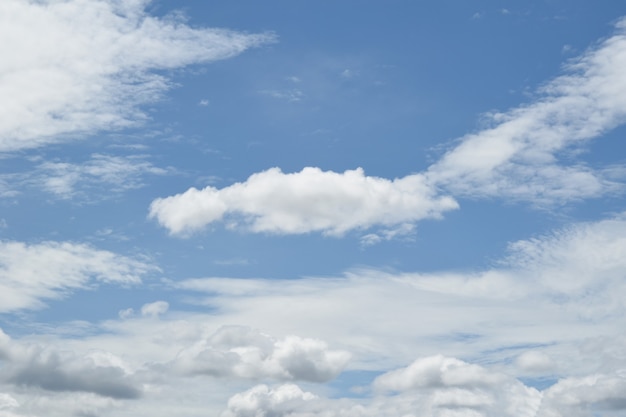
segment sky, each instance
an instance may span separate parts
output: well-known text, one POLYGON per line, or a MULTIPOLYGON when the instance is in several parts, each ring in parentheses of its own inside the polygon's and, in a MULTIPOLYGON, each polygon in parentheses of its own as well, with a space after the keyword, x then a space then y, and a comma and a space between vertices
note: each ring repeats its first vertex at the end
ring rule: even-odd
POLYGON ((0 8, 0 417, 571 417, 618 417, 626 414, 626 7, 625 1, 541 0, 338 1, 2 0, 0 8))

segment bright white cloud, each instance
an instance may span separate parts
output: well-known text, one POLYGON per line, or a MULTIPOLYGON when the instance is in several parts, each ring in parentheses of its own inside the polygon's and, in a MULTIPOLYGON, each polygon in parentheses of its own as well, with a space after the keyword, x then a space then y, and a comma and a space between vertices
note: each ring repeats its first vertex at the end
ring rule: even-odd
POLYGON ((397 226, 426 218, 438 218, 443 212, 457 208, 456 202, 449 197, 438 197, 421 175, 413 175, 391 181, 383 178, 366 176, 362 169, 350 170, 340 173, 312 168, 306 168, 296 173, 286 174, 276 168, 252 175, 244 182, 220 189, 209 186, 201 190, 192 188, 184 193, 153 201, 150 208, 150 217, 155 218, 173 234, 184 235, 198 230, 213 222, 224 221, 231 227, 242 227, 255 232, 287 233, 303 233, 318 231, 333 235, 340 235, 352 229, 365 229, 375 226, 397 226))
POLYGON ((104 129, 116 129, 133 125, 147 118, 137 106, 154 101, 170 86, 167 78, 151 71, 169 69, 231 57, 247 49, 273 40, 273 36, 268 34, 251 35, 224 30, 191 27, 173 17, 161 19, 148 15, 145 9, 150 1, 78 0, 45 1, 23 0, 3 0, 0 5, 0 89, 0 111, 3 115, 0 125, 0 152, 35 147, 104 129))
POLYGON ((626 73, 622 70, 626 65, 626 18, 617 23, 616 34, 565 66, 566 74, 556 78, 543 87, 537 100, 506 112, 491 114, 494 127, 463 137, 458 145, 444 155, 442 159, 429 168, 427 175, 430 180, 457 196, 479 197, 486 196, 528 200, 539 205, 561 203, 571 200, 583 199, 623 190, 622 185, 612 181, 600 172, 580 163, 563 165, 564 155, 577 149, 590 139, 595 138, 626 121, 626 73))
POLYGON ((325 342, 319 340, 289 336, 282 339, 275 339, 250 328, 238 326, 230 326, 222 328, 206 340, 202 340, 181 352, 173 363, 173 367, 180 373, 194 375, 229 376, 241 378, 261 379, 268 378, 283 380, 301 380, 319 382, 331 380, 341 372, 350 358, 350 354, 344 351, 330 350, 325 342))
POLYGON ((44 300, 59 298, 71 290, 90 287, 98 283, 136 284, 141 282, 141 276, 157 269, 146 263, 110 252, 96 249, 86 245, 66 242, 45 242, 29 245, 21 242, 5 241, 0 243, 0 312, 8 312, 23 309, 41 308, 44 304, 44 300))
MULTIPOLYGON (((527 201, 538 206, 552 205, 624 191, 623 186, 609 171, 595 170, 581 162, 562 163, 564 153, 576 150, 590 139, 595 138, 626 121, 626 19, 618 22, 616 34, 566 66, 566 74, 556 78, 541 89, 539 98, 527 105, 491 115, 494 127, 463 137, 458 144, 425 172, 393 180, 365 176, 361 169, 336 173, 310 167, 296 173, 285 174, 276 168, 254 174, 247 181, 219 189, 210 187, 200 190, 193 188, 181 194, 154 200, 150 208, 150 217, 155 218, 173 234, 182 235, 189 234, 217 221, 225 221, 231 227, 244 226, 248 231, 295 234, 318 231, 339 236, 349 230, 406 225, 410 226, 420 220, 439 216, 446 211, 458 208, 452 197, 441 195, 442 191, 464 197, 503 197, 527 201)), ((364 244, 376 243, 382 239, 381 234, 371 233, 364 237, 364 244)))

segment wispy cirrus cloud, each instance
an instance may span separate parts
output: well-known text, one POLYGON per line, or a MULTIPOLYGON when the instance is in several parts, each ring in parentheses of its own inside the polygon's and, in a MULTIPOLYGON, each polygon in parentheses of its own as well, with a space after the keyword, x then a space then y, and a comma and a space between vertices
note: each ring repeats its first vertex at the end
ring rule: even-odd
POLYGON ((196 63, 205 63, 234 56, 249 48, 273 41, 273 34, 248 34, 219 29, 193 28, 175 17, 159 18, 149 15, 146 8, 150 1, 121 2, 110 0, 83 1, 79 0, 45 1, 5 0, 0 5, 0 54, 4 57, 0 63, 0 110, 3 115, 0 125, 0 152, 33 148, 106 129, 117 129, 135 125, 148 118, 139 107, 143 104, 154 102, 171 86, 167 76, 154 71, 173 69, 196 63))
POLYGON ((143 187, 146 176, 158 176, 172 173, 172 168, 161 168, 152 164, 145 155, 125 155, 93 154, 86 161, 80 162, 43 161, 39 158, 34 159, 35 164, 30 170, 13 173, 5 173, 0 175, 0 197, 9 198, 14 198, 29 190, 44 191, 59 199, 65 200, 70 199, 79 202, 98 200, 115 196, 127 191, 143 187))
POLYGON ((565 73, 540 88, 535 101, 508 111, 489 115, 493 127, 462 137, 459 143, 428 169, 427 175, 432 182, 457 196, 470 197, 499 197, 525 201, 540 205, 546 205, 602 196, 608 193, 623 191, 623 184, 613 181, 602 172, 576 160, 567 164, 567 155, 577 152, 589 141, 626 122, 626 76, 623 69, 626 64, 626 18, 617 22, 615 34, 564 66, 565 73))
POLYGON ((0 245, 0 312, 6 313, 26 309, 42 308, 47 300, 61 298, 73 290, 89 288, 100 283, 115 283, 121 285, 140 284, 142 276, 157 270, 153 265, 108 251, 100 250, 84 244, 65 242, 44 242, 31 244, 15 241, 2 241, 0 245))

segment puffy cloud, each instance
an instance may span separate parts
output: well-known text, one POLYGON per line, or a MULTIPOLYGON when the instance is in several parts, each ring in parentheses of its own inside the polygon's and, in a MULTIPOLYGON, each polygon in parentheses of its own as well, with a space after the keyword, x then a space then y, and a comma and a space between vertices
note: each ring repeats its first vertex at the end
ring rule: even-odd
POLYGON ((137 106, 155 101, 170 85, 166 77, 152 71, 164 70, 231 57, 249 48, 271 41, 274 36, 267 34, 245 34, 224 30, 191 27, 173 17, 159 18, 148 15, 145 9, 149 1, 80 0, 42 1, 5 0, 0 3, 0 53, 4 58, 0 64, 0 112, 4 115, 0 124, 0 152, 35 147, 104 129, 122 128, 136 124, 147 117, 137 106))
POLYGON ((476 196, 507 197, 520 200, 528 200, 539 205, 558 203, 597 196, 623 189, 621 185, 610 180, 601 173, 578 162, 568 166, 560 164, 559 159, 567 151, 571 152, 588 140, 599 136, 626 121, 626 75, 622 69, 626 64, 626 18, 618 22, 615 34, 565 66, 566 73, 554 79, 542 88, 536 101, 505 112, 492 114, 493 127, 466 136, 439 161, 429 168, 427 175, 430 180, 457 196, 476 196))
POLYGON ((107 251, 95 249, 87 245, 67 242, 45 242, 29 245, 22 242, 5 241, 0 243, 0 312, 8 312, 24 309, 41 308, 45 299, 59 298, 72 289, 87 288, 97 282, 103 283, 134 284, 141 282, 141 276, 157 269, 143 262, 107 251))
POLYGON ((231 397, 223 417, 390 417, 404 416, 421 417, 444 416, 483 417, 495 416, 502 417, 535 417, 541 403, 541 393, 513 378, 475 365, 468 364, 457 359, 438 356, 418 359, 413 365, 381 376, 375 380, 374 386, 400 388, 401 392, 391 395, 380 395, 367 400, 338 399, 334 400, 318 397, 292 385, 281 386, 271 389, 263 384, 231 397))
POLYGON ((428 185, 422 175, 413 175, 391 181, 383 178, 366 176, 362 169, 350 170, 340 173, 309 167, 299 172, 286 174, 275 168, 250 176, 246 181, 220 189, 209 186, 201 190, 192 188, 181 194, 153 201, 150 208, 150 217, 156 219, 173 234, 184 235, 201 229, 211 223, 224 220, 231 227, 243 227, 252 231, 289 234, 319 231, 333 235, 340 235, 352 229, 365 229, 375 226, 397 226, 426 218, 438 218, 443 212, 457 208, 456 202, 449 197, 437 197, 435 190, 428 185))
POLYGON ((542 405, 537 417, 585 417, 593 415, 622 416, 626 409, 626 369, 620 369, 610 374, 597 374, 580 377, 571 377, 563 379, 545 391, 542 405), (603 414, 594 414, 599 411, 603 414))
POLYGON ((302 403, 316 398, 312 393, 303 391, 297 386, 293 384, 285 384, 272 389, 265 385, 258 385, 245 392, 237 394, 230 398, 228 402, 228 409, 222 415, 222 417, 268 417, 273 416, 278 417, 297 409, 302 403))
POLYGON ((341 372, 351 357, 348 352, 329 349, 326 343, 319 340, 290 336, 280 339, 276 339, 247 327, 237 326, 223 327, 211 336, 180 352, 172 366, 178 373, 194 375, 228 376, 257 379, 271 378, 281 380, 301 380, 319 382, 331 380, 341 372))
POLYGON ((131 380, 123 368, 114 363, 120 359, 104 355, 92 357, 86 356, 78 356, 70 352, 64 352, 36 345, 26 345, 15 342, 0 330, 0 360, 3 364, 0 381, 19 386, 37 387, 50 391, 65 391, 88 392, 107 397, 126 399, 138 398, 142 391, 131 380))

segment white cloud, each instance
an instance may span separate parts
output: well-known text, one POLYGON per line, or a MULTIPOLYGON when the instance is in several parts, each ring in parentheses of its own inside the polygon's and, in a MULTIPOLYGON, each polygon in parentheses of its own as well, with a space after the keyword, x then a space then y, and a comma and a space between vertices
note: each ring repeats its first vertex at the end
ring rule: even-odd
POLYGON ((470 417, 506 416, 515 417, 535 417, 541 402, 541 393, 526 386, 515 378, 455 359, 436 356, 419 359, 410 366, 383 375, 374 381, 375 387, 390 383, 396 388, 402 386, 401 392, 381 395, 365 400, 322 398, 293 385, 283 385, 272 389, 264 385, 258 385, 245 392, 235 395, 230 399, 222 417, 259 417, 264 416, 287 417, 392 417, 402 416, 423 417, 441 416, 470 417))
POLYGON ((345 351, 329 350, 327 344, 319 340, 290 336, 280 339, 276 339, 247 327, 237 326, 227 326, 220 329, 213 335, 180 352, 172 365, 179 373, 194 375, 208 375, 220 377, 228 376, 233 377, 258 379, 271 378, 281 380, 301 380, 319 382, 331 380, 341 372, 351 356, 345 351))
POLYGON ((184 193, 153 201, 150 208, 150 217, 155 218, 173 234, 184 235, 198 230, 211 223, 224 220, 232 227, 243 227, 255 232, 287 233, 303 233, 318 231, 333 235, 340 235, 352 229, 365 229, 375 226, 396 226, 426 218, 437 218, 445 211, 457 208, 456 203, 451 198, 434 196, 435 191, 426 184, 423 175, 413 175, 391 181, 383 178, 366 176, 362 169, 350 170, 340 173, 308 167, 297 173, 284 174, 277 167, 254 175, 242 183, 237 183, 222 189, 207 187, 202 190, 192 188, 184 193))
POLYGON ((430 180, 457 196, 478 197, 503 197, 530 201, 539 205, 552 204, 593 197, 622 190, 622 186, 604 177, 602 173, 578 162, 563 166, 563 155, 578 149, 589 140, 597 137, 626 121, 626 73, 622 70, 626 65, 626 19, 621 19, 614 35, 566 65, 566 73, 552 80, 539 91, 540 95, 535 102, 505 112, 490 115, 494 127, 463 137, 460 143, 444 155, 442 159, 429 168, 427 175, 430 180))
POLYGON ((44 300, 60 298, 71 290, 91 287, 97 283, 138 284, 141 280, 141 276, 157 269, 149 264, 110 252, 96 249, 86 245, 66 242, 45 242, 29 245, 21 242, 5 241, 0 243, 0 312, 8 312, 24 309, 40 308, 44 306, 44 300))
MULTIPOLYGON (((293 174, 285 174, 276 168, 254 174, 247 181, 219 189, 210 186, 200 191, 194 188, 174 196, 154 200, 150 208, 150 217, 155 218, 173 234, 185 235, 196 231, 211 223, 224 220, 232 227, 244 226, 248 231, 297 234, 319 231, 329 234, 340 235, 350 230, 382 226, 410 225, 422 219, 440 216, 444 212, 458 207, 454 199, 441 193, 470 198, 497 197, 530 202, 536 206, 547 206, 623 192, 624 185, 608 171, 594 169, 576 160, 566 165, 564 155, 579 152, 584 144, 626 121, 626 22, 626 18, 617 24, 616 34, 567 65, 565 74, 554 79, 541 89, 539 97, 532 103, 501 113, 491 114, 493 127, 463 137, 458 144, 424 172, 393 180, 365 176, 361 168, 341 174, 309 167, 293 174)), ((381 234, 371 233, 365 236, 363 244, 371 244, 381 240, 381 234)), ((271 91, 266 93, 282 97, 282 93, 271 91)))
POLYGON ((580 377, 572 377, 563 379, 545 391, 542 406, 536 417, 585 417, 599 414, 592 414, 592 410, 599 410, 603 412, 602 416, 621 416, 626 410, 626 397, 624 393, 626 389, 626 369, 623 368, 609 374, 597 374, 580 377))
POLYGON ((0 111, 3 115, 0 125, 0 152, 36 147, 104 129, 115 129, 134 125, 147 117, 138 106, 155 101, 170 85, 166 76, 151 71, 169 69, 231 57, 247 49, 273 40, 273 36, 268 34, 252 35, 223 30, 191 27, 173 17, 161 19, 148 15, 145 9, 149 1, 77 0, 44 1, 3 0, 0 5, 0 55, 4 57, 0 63, 0 111))
MULTIPOLYGON (((141 312, 142 316, 147 317, 157 317, 167 312, 169 308, 169 303, 162 301, 158 301, 142 305, 141 312)), ((132 308, 129 313, 127 309, 123 314, 124 318, 128 317, 130 315, 126 313, 132 314, 132 308)))
POLYGON ((329 340, 354 354, 350 369, 379 369, 409 360, 416 355, 428 355, 435 352, 454 357, 473 358, 490 356, 492 361, 507 361, 511 368, 524 374, 541 373, 538 363, 516 362, 517 358, 532 347, 553 359, 554 371, 579 369, 583 372, 591 371, 598 364, 577 351, 583 334, 589 339, 620 334, 624 325, 625 304, 621 296, 626 290, 622 274, 626 267, 626 220, 622 215, 602 221, 575 225, 551 234, 517 242, 510 246, 510 254, 504 261, 482 271, 465 272, 393 273, 368 269, 350 271, 340 278, 312 277, 288 280, 212 278, 186 280, 176 284, 179 288, 204 293, 203 298, 194 300, 220 312, 218 320, 266 328, 273 334, 303 333, 307 337, 329 340))
POLYGON ((222 413, 222 417, 250 417, 273 416, 281 416, 290 411, 292 411, 303 402, 309 401, 317 397, 309 392, 304 392, 297 386, 293 384, 287 384, 279 386, 275 388, 270 388, 264 385, 258 385, 242 393, 239 393, 230 398, 228 402, 228 410, 222 413))
POLYGON ((555 369, 554 361, 544 352, 532 350, 522 353, 516 360, 516 365, 524 371, 533 374, 548 374, 555 369))
POLYGON ((89 161, 82 164, 76 164, 61 162, 44 162, 37 166, 35 170, 25 175, 24 182, 38 186, 51 193, 61 198, 74 198, 78 192, 85 193, 91 188, 103 185, 110 186, 109 193, 117 193, 133 189, 139 188, 143 185, 141 180, 144 175, 165 175, 169 170, 156 167, 141 156, 118 156, 94 154, 89 161))
POLYGON ((111 398, 129 399, 138 398, 141 394, 141 390, 129 378, 124 369, 116 364, 122 361, 118 358, 102 355, 98 357, 78 356, 71 352, 63 352, 37 345, 24 345, 10 339, 5 333, 0 330, 0 360, 3 372, 0 378, 1 382, 17 386, 37 387, 46 390, 56 392, 88 392, 111 398))

